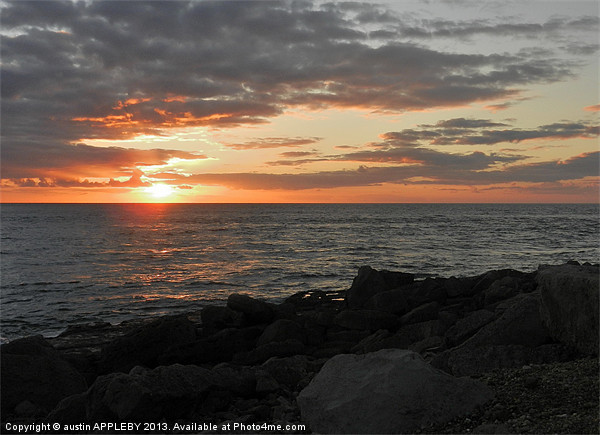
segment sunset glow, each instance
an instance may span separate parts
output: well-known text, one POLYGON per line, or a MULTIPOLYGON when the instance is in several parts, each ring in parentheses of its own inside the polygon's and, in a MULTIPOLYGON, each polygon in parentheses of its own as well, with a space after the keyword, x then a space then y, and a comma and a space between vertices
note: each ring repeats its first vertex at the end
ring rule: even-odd
POLYGON ((594 1, 454 2, 386 1, 381 3, 216 1, 64 2, 9 1, 2 4, 3 69, 1 174, 2 202, 395 202, 599 202, 598 3, 594 1))
POLYGON ((144 189, 147 193, 151 194, 154 198, 164 198, 169 196, 174 193, 173 192, 173 188, 171 186, 163 184, 153 184, 153 185, 144 189))

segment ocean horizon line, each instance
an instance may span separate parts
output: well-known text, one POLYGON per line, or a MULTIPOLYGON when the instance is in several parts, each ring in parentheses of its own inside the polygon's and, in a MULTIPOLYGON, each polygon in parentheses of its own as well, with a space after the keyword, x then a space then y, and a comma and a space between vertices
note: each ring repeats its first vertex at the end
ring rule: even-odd
POLYGON ((600 201, 596 202, 0 202, 0 206, 5 205, 600 205, 600 201))

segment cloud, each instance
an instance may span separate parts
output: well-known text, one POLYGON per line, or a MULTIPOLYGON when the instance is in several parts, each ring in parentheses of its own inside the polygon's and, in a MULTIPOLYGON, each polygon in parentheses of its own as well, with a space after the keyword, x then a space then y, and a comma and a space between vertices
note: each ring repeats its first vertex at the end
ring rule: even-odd
MULTIPOLYGON (((591 16, 585 16, 578 18, 553 18, 541 23, 523 22, 525 23, 495 22, 488 20, 473 20, 455 21, 444 19, 422 20, 414 25, 398 27, 397 31, 405 37, 422 38, 467 38, 475 36, 487 35, 496 37, 507 36, 513 37, 518 36, 532 37, 542 35, 546 37, 558 37, 566 31, 573 31, 596 32, 600 23, 600 18, 591 16)), ((504 17, 498 17, 497 21, 503 21, 504 17)))
POLYGON ((480 152, 474 152, 469 154, 451 153, 441 152, 434 150, 425 148, 403 147, 394 147, 386 150, 370 151, 363 151, 346 154, 337 157, 335 160, 344 161, 379 163, 410 164, 417 164, 422 167, 432 167, 434 166, 447 168, 456 167, 464 170, 485 169, 500 163, 512 163, 524 159, 524 156, 513 156, 493 154, 487 154, 480 152))
POLYGON ((265 122, 293 106, 320 107, 361 107, 370 110, 401 111, 453 106, 516 96, 516 86, 565 79, 576 65, 550 57, 503 53, 488 55, 445 52, 427 48, 390 34, 376 45, 361 26, 386 26, 393 19, 399 27, 403 20, 381 6, 332 4, 317 6, 310 3, 222 2, 49 2, 6 2, 3 8, 3 113, 6 137, 51 138, 68 142, 91 138, 124 138, 181 126, 232 126, 265 122))
POLYGON ((287 158, 292 158, 305 157, 315 155, 319 154, 318 153, 314 151, 292 151, 290 152, 285 152, 278 154, 282 157, 287 158))
POLYGON ((418 129, 405 129, 398 132, 389 132, 379 136, 385 141, 373 144, 374 147, 383 148, 398 144, 415 146, 419 144, 442 145, 494 145, 500 143, 516 143, 527 140, 559 140, 579 138, 591 139, 599 136, 600 126, 585 121, 573 122, 559 122, 541 126, 531 129, 510 128, 511 124, 494 122, 488 119, 474 119, 456 118, 439 122, 434 125, 424 124, 420 125, 418 129))
POLYGON ((151 186, 153 183, 143 181, 141 178, 144 174, 142 171, 136 168, 133 171, 131 178, 123 182, 112 179, 107 183, 108 186, 115 187, 131 187, 133 188, 138 187, 142 187, 151 186))
MULTIPOLYGON (((556 18, 543 23, 433 20, 417 22, 411 17, 371 3, 359 3, 172 1, 117 2, 99 1, 2 2, 2 177, 25 184, 48 185, 86 183, 86 177, 109 177, 113 186, 140 185, 144 182, 135 175, 125 183, 114 180, 140 166, 164 165, 171 159, 203 159, 207 156, 183 151, 161 149, 145 150, 84 145, 90 139, 128 139, 142 134, 165 135, 169 130, 195 126, 226 128, 264 123, 292 108, 356 108, 378 112, 396 112, 463 106, 476 102, 488 102, 498 109, 519 99, 525 87, 572 78, 582 64, 571 57, 557 57, 558 45, 550 50, 509 51, 481 54, 455 46, 450 50, 425 45, 425 38, 460 38, 483 34, 559 38, 570 32, 598 31, 596 17, 556 18)), ((180 180, 187 183, 223 183, 240 188, 266 188, 265 183, 293 188, 402 182, 417 176, 450 176, 453 170, 476 171, 516 163, 522 157, 476 152, 464 155, 439 152, 424 146, 451 144, 486 145, 535 139, 597 137, 597 127, 584 122, 551 124, 524 131, 487 120, 456 118, 445 123, 388 133, 369 150, 330 156, 289 154, 270 165, 301 165, 324 160, 388 165, 384 167, 307 174, 197 174, 180 180)), ((299 148, 319 142, 320 137, 271 137, 225 145, 234 149, 299 148)), ((574 47, 572 56, 589 54, 594 47, 564 37, 560 47, 574 47)))
POLYGON ((110 187, 124 187, 131 188, 152 186, 152 183, 141 180, 141 176, 144 176, 143 172, 138 169, 134 169, 131 177, 125 181, 119 181, 111 178, 108 182, 89 181, 86 179, 82 180, 78 179, 58 178, 45 178, 47 177, 38 178, 4 179, 5 186, 32 187, 83 187, 87 188, 110 187))
POLYGON ((323 138, 315 137, 304 137, 306 138, 298 137, 293 138, 283 137, 270 137, 268 138, 261 138, 256 140, 240 143, 224 143, 225 146, 238 150, 257 149, 262 149, 286 147, 300 147, 306 145, 314 144, 320 141, 323 138))
POLYGON ((2 158, 0 163, 3 178, 17 178, 63 177, 67 175, 73 177, 102 177, 121 176, 123 171, 130 171, 139 166, 145 166, 166 164, 170 159, 175 158, 190 160, 204 160, 207 156, 184 151, 160 149, 143 150, 117 147, 96 147, 83 144, 70 145, 59 143, 52 143, 22 142, 13 142, 11 146, 2 146, 2 158))
POLYGON ((165 178, 172 178, 172 184, 182 183, 225 186, 232 189, 255 190, 274 190, 278 189, 297 190, 380 185, 384 183, 407 184, 422 184, 478 186, 488 186, 501 183, 523 182, 528 183, 545 183, 577 180, 587 177, 597 177, 598 173, 599 152, 590 152, 562 161, 551 161, 539 163, 524 163, 500 169, 486 170, 475 169, 477 165, 467 169, 455 166, 429 165, 412 165, 377 167, 359 166, 357 169, 294 174, 238 173, 215 173, 197 174, 189 176, 177 175, 173 180, 173 174, 165 174, 165 178))

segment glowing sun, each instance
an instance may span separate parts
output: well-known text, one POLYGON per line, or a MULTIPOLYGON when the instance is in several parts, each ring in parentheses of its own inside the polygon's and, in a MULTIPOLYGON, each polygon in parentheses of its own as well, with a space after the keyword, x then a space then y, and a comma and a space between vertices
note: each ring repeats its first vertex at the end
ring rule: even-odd
POLYGON ((163 198, 168 196, 174 193, 174 189, 171 186, 163 184, 153 184, 153 185, 146 188, 145 191, 146 192, 152 195, 153 197, 158 198, 163 198))

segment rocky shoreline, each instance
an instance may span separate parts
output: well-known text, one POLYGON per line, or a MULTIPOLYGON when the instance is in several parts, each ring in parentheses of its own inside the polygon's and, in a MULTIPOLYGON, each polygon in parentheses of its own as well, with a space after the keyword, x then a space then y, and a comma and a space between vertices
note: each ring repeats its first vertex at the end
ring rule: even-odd
POLYGON ((71 326, 57 338, 27 337, 1 346, 2 433, 15 433, 19 427, 51 433, 381 433, 598 433, 598 328, 599 266, 571 262, 558 266, 541 266, 537 271, 495 270, 476 277, 415 279, 412 274, 361 267, 350 288, 343 292, 301 292, 276 305, 241 294, 231 294, 225 306, 208 306, 198 311, 146 321, 71 326))

